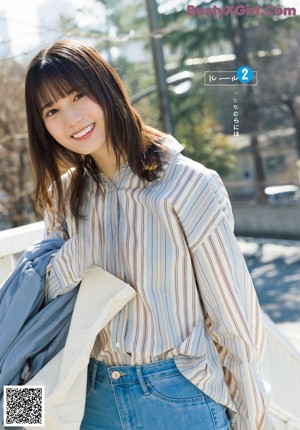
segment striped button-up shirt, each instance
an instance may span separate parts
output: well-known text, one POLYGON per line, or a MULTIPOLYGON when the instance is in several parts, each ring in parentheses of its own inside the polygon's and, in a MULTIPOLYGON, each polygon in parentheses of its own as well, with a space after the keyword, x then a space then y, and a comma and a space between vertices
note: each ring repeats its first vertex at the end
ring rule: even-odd
MULTIPOLYGON (((53 226, 48 213, 45 218, 47 236, 69 239, 53 258, 49 270, 47 284, 49 300, 67 291, 81 280, 88 266, 96 264, 128 283, 136 290, 137 294, 99 334, 91 354, 102 362, 114 365, 135 365, 172 357, 181 373, 214 400, 228 407, 234 427, 240 430, 261 430, 268 400, 268 385, 262 378, 260 365, 264 344, 264 334, 261 322, 261 312, 252 282, 233 232, 233 217, 227 193, 219 176, 213 171, 181 154, 182 147, 172 136, 165 136, 161 142, 169 148, 170 156, 158 178, 145 185, 131 170, 126 162, 116 171, 112 182, 102 174, 104 193, 97 193, 96 184, 90 175, 85 175, 86 191, 82 209, 86 217, 78 222, 67 212, 62 227, 53 226)), ((63 184, 67 187, 71 173, 63 175, 63 184)))

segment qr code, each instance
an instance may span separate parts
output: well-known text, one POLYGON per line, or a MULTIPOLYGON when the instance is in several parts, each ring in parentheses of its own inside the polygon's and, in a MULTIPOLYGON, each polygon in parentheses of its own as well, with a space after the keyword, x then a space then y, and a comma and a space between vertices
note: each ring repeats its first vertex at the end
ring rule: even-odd
POLYGON ((4 386, 3 406, 4 408, 4 426, 7 427, 19 426, 40 427, 44 426, 44 386, 28 386, 12 385, 10 386, 4 386))

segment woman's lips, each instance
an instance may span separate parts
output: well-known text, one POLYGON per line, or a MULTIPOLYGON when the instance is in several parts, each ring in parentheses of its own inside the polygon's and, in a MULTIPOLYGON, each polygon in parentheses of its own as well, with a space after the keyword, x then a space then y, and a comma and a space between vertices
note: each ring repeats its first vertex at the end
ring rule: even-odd
POLYGON ((72 139, 73 138, 77 140, 83 140, 89 137, 92 133, 94 129, 95 125, 95 123, 93 123, 83 129, 79 132, 72 135, 72 139))

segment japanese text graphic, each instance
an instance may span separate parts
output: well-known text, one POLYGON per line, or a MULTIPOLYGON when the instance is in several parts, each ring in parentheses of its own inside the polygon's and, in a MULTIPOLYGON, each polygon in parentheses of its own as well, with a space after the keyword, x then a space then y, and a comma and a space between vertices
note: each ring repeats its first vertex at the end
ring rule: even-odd
POLYGON ((258 71, 253 71, 249 67, 243 66, 237 71, 206 71, 204 75, 204 86, 241 86, 239 85, 248 86, 257 86, 258 82, 258 71), (251 71, 252 77, 250 74, 251 71))
POLYGON ((236 98, 233 98, 234 105, 233 106, 233 123, 234 121, 233 128, 233 135, 235 136, 239 136, 239 114, 237 100, 236 98))

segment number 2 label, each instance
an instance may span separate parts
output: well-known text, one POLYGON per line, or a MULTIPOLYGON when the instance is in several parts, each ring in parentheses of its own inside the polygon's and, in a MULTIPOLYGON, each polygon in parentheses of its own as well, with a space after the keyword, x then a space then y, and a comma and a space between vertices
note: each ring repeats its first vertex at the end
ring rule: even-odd
POLYGON ((253 77, 253 71, 250 67, 246 66, 242 66, 238 69, 237 73, 237 77, 239 81, 243 83, 247 83, 251 81, 253 77))

